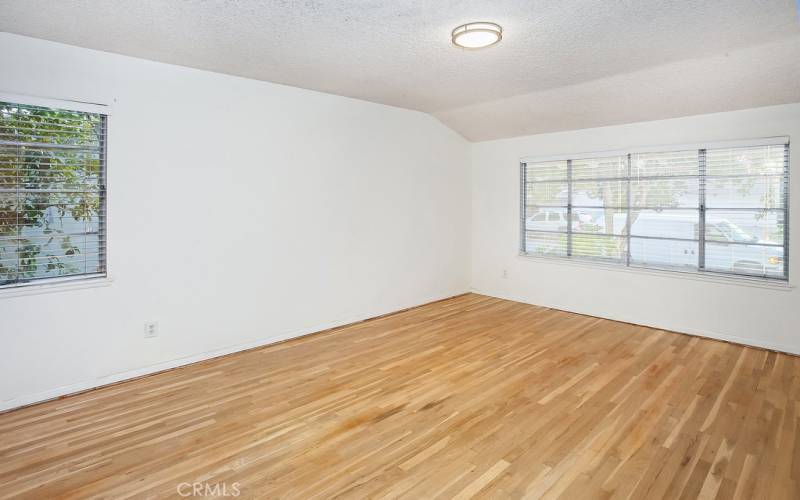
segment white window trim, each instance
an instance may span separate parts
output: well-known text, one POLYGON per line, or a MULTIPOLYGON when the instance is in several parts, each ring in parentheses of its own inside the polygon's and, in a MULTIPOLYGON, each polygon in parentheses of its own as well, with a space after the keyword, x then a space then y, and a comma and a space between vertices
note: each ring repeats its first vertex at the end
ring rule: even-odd
MULTIPOLYGON (((781 278, 727 274, 708 271, 651 268, 634 266, 600 260, 578 259, 568 256, 550 256, 529 254, 518 249, 522 242, 518 242, 517 253, 518 257, 528 261, 538 261, 605 270, 628 272, 636 274, 652 275, 753 287, 774 290, 788 291, 794 289, 793 278, 796 274, 781 278)), ((523 166, 527 163, 588 159, 618 156, 625 156, 631 154, 665 152, 706 149, 765 146, 783 143, 791 145, 790 136, 774 136, 751 139, 745 139, 651 146, 634 147, 622 149, 569 154, 528 156, 520 157, 518 165, 523 166)), ((523 186, 519 185, 518 196, 523 197, 523 186)), ((518 218, 523 219, 526 215, 518 212, 518 218)), ((787 206, 786 210, 788 215, 792 207, 787 206)), ((520 210, 524 206, 519 198, 520 210)))
POLYGON ((69 277, 61 278, 55 278, 24 283, 18 283, 7 285, 0 289, 0 299, 32 295, 37 295, 67 291, 110 286, 114 280, 107 275, 69 277))
POLYGON ((543 155, 537 156, 527 156, 519 158, 519 163, 529 163, 572 160, 589 159, 643 153, 656 153, 691 150, 708 149, 764 146, 790 142, 790 136, 775 136, 762 138, 704 142, 684 144, 675 144, 637 147, 615 150, 585 152, 574 154, 543 155))
POLYGON ((111 115, 111 106, 108 104, 96 103, 65 99, 58 99, 6 92, 0 91, 0 100, 2 101, 28 105, 55 108, 66 110, 107 115, 111 115))
POLYGON ((106 116, 106 156, 105 160, 106 206, 105 272, 94 276, 86 275, 47 278, 32 281, 0 285, 0 299, 57 292, 109 286, 114 282, 111 272, 112 267, 111 246, 111 206, 108 201, 111 197, 111 189, 110 146, 108 136, 111 129, 112 113, 112 106, 108 104, 95 103, 35 96, 23 94, 0 91, 0 101, 10 102, 27 105, 50 107, 60 109, 83 112, 101 114, 106 116))
POLYGON ((728 275, 709 272, 702 273, 694 271, 683 271, 679 269, 665 269, 638 267, 634 267, 598 260, 582 260, 563 257, 552 257, 527 254, 520 252, 517 257, 526 261, 560 265, 575 266, 605 271, 621 272, 642 275, 659 276, 682 280, 686 279, 730 285, 735 285, 781 291, 791 291, 797 287, 788 281, 784 280, 738 275, 728 275))

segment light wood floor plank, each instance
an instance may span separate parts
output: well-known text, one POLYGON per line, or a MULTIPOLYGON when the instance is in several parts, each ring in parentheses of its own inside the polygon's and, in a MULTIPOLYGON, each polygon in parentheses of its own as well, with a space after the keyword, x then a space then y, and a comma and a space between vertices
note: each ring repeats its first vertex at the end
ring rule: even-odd
POLYGON ((470 294, 380 318, 53 401, 0 415, 0 498, 176 498, 181 483, 240 490, 243 498, 670 498, 800 498, 800 357, 470 294))

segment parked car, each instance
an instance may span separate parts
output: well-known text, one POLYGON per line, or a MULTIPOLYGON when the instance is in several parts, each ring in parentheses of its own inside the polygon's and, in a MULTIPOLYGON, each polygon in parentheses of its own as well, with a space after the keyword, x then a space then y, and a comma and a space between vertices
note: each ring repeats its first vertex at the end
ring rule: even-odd
MULTIPOLYGON (((699 251, 697 239, 699 238, 699 224, 696 216, 670 213, 640 214, 631 225, 631 240, 630 249, 631 261, 659 265, 696 268, 699 260, 699 251)), ((783 247, 773 246, 765 246, 766 242, 748 233, 726 219, 707 217, 706 224, 705 269, 712 271, 719 271, 772 276, 783 276, 783 247)))
MULTIPOLYGON (((697 268, 699 263, 699 223, 697 215, 689 213, 664 212, 639 214, 631 224, 630 257, 633 264, 646 264, 653 266, 697 268)), ((784 275, 784 264, 783 247, 760 239, 728 220, 708 215, 706 222, 705 269, 711 271, 779 277, 784 275)), ((526 219, 526 229, 536 231, 567 232, 567 211, 557 209, 545 209, 526 219)), ((591 232, 591 228, 604 225, 599 221, 594 221, 589 213, 572 212, 573 230, 581 232, 591 232)), ((542 238, 534 250, 544 253, 556 253, 563 252, 565 241, 542 238)), ((620 236, 626 234, 625 213, 614 215, 613 234, 620 236)), ((582 242, 585 248, 588 242, 597 241, 599 245, 601 241, 589 238, 582 242)))
MULTIPOLYGON (((567 214, 566 209, 556 210, 558 209, 545 209, 526 219, 526 229, 537 231, 567 231, 567 214)), ((572 212, 573 229, 578 228, 581 224, 591 222, 591 217, 577 212, 572 212)))

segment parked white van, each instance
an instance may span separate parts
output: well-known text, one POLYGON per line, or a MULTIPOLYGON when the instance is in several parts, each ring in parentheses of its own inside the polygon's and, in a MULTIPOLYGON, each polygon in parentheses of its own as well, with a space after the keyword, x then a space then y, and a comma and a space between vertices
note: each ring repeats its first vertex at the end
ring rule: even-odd
MULTIPOLYGON (((697 269, 699 262, 699 222, 696 214, 666 211, 659 213, 644 213, 638 215, 631 225, 630 254, 631 264, 658 267, 697 269)), ((705 270, 779 278, 784 276, 783 246, 772 246, 747 232, 728 220, 708 215, 706 223, 705 270)), ((567 232, 567 210, 550 209, 542 211, 526 219, 526 230, 554 231, 567 232)), ((602 212, 598 220, 593 220, 590 214, 573 212, 573 230, 584 233, 597 231, 607 234, 602 212)), ((546 239, 534 244, 532 250, 545 254, 563 249, 564 244, 546 239)), ((617 213, 613 219, 613 234, 620 236, 625 235, 626 213, 617 213)), ((584 240, 584 246, 590 244, 591 240, 584 240)))
MULTIPOLYGON (((698 239, 699 223, 696 215, 684 215, 673 213, 640 214, 632 224, 631 229, 630 255, 632 263, 678 267, 697 268, 699 256, 698 241, 682 241, 698 239), (637 238, 638 235, 652 238, 637 238)), ((783 248, 776 246, 764 246, 765 242, 743 230, 728 220, 709 216, 706 221, 705 270, 780 277, 784 275, 783 248)))

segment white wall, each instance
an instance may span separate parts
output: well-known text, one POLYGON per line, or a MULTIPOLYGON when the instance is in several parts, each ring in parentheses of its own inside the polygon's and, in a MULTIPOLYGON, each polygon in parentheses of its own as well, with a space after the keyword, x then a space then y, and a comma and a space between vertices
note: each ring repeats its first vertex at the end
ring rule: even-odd
POLYGON ((202 358, 357 320, 469 291, 469 150, 466 142, 429 115, 325 94, 157 63, 0 33, 0 92, 113 104, 109 133, 109 242, 112 285, 104 287, 0 299, 0 410, 202 358), (159 321, 160 337, 143 339, 143 322, 159 321))
MULTIPOLYGON (((472 144, 472 286, 476 292, 580 313, 793 352, 800 353, 800 289, 771 289, 694 279, 679 274, 602 268, 559 261, 519 257, 519 158, 526 156, 541 156, 624 149, 629 147, 676 144, 718 140, 746 139, 788 135, 794 140, 790 152, 791 221, 800 221, 800 159, 800 103, 732 112, 531 136, 472 144), (502 278, 504 268, 509 276, 502 278)), ((792 285, 796 285, 800 263, 800 228, 790 233, 790 277, 792 285)))
MULTIPOLYGON (((212 356, 307 333, 464 292, 471 287, 477 292, 562 309, 800 353, 800 292, 692 279, 680 275, 605 268, 518 257, 518 163, 521 156, 575 153, 651 145, 788 135, 800 141, 800 104, 499 140, 471 145, 428 115, 294 88, 135 59, 0 33, 0 91, 113 104, 109 135, 111 286, 14 297, 0 293, 0 410, 212 356), (143 322, 159 321, 160 337, 143 339, 143 322)), ((791 262, 800 267, 798 236, 792 236, 791 262)), ((800 179, 793 161, 792 193, 800 193, 800 179)), ((798 197, 793 195, 791 220, 800 220, 798 197)), ((800 159, 800 147, 795 139, 791 157, 800 159)))

